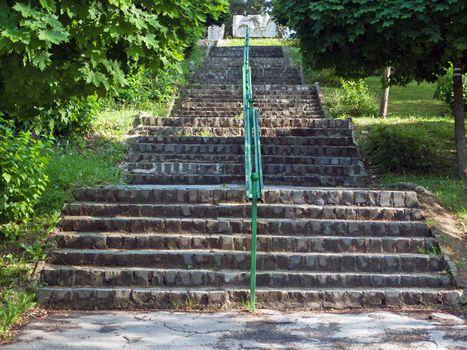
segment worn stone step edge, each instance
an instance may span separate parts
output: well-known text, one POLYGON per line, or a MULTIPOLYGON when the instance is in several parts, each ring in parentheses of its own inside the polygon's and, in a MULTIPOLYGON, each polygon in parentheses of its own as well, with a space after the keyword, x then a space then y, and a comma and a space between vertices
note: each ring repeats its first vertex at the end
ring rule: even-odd
MULTIPOLYGON (((168 234, 116 234, 88 233, 84 234, 74 233, 57 233, 52 238, 58 248, 85 249, 161 249, 166 250, 189 249, 214 249, 247 251, 251 249, 251 235, 232 235, 168 234)), ((360 253, 427 253, 436 246, 433 237, 359 237, 337 236, 288 236, 276 235, 264 236, 260 235, 257 240, 258 251, 269 252, 328 252, 343 253, 347 252, 360 253)))
MULTIPOLYGON (((244 175, 202 173, 192 174, 171 174, 163 173, 164 177, 159 173, 152 173, 148 174, 140 173, 128 173, 126 177, 126 182, 133 185, 171 185, 175 184, 184 185, 219 185, 240 184, 244 183, 245 179, 244 175)), ((341 187, 364 187, 368 185, 368 180, 364 173, 360 175, 289 175, 285 176, 281 175, 263 175, 265 185, 313 186, 320 187, 326 186, 341 187)))
MULTIPOLYGON (((64 205, 63 210, 66 215, 90 215, 105 216, 111 213, 115 215, 144 216, 156 216, 156 214, 166 217, 172 216, 181 217, 226 217, 230 215, 237 217, 251 215, 251 205, 247 203, 229 203, 205 204, 201 203, 195 204, 149 204, 127 203, 122 202, 116 203, 73 202, 64 205)), ((273 204, 261 203, 258 209, 258 215, 263 218, 269 217, 302 219, 309 218, 322 218, 364 220, 368 219, 377 220, 396 220, 400 221, 413 220, 418 221, 424 219, 419 208, 366 207, 360 206, 322 206, 302 204, 273 204)))
MULTIPOLYGON (((325 205, 344 205, 369 206, 418 208, 419 204, 416 193, 412 191, 378 190, 369 189, 335 188, 326 189, 320 188, 299 188, 269 189, 265 187, 264 192, 264 203, 325 205)), ((232 202, 241 203, 246 201, 244 188, 232 189, 217 185, 215 189, 177 188, 162 188, 119 186, 112 187, 84 188, 77 188, 72 191, 76 200, 93 202, 98 201, 124 201, 136 203, 211 203, 232 202)))
MULTIPOLYGON (((239 270, 220 270, 198 269, 192 270, 145 268, 121 268, 86 266, 52 265, 46 265, 41 272, 41 281, 48 286, 103 287, 119 286, 166 287, 220 287, 224 286, 247 287, 250 283, 250 272, 239 270)), ((283 287, 314 288, 353 288, 357 287, 364 288, 397 288, 404 287, 447 288, 453 286, 450 276, 446 274, 399 274, 349 273, 335 273, 297 272, 285 270, 267 271, 257 271, 257 287, 279 288, 283 287)))
MULTIPOLYGON (((249 293, 247 289, 230 288, 217 289, 195 288, 116 288, 76 288, 42 287, 37 292, 38 303, 45 307, 58 309, 62 308, 81 309, 188 309, 223 309, 235 307, 249 299, 249 293)), ((323 289, 319 290, 303 289, 262 289, 257 289, 257 298, 258 308, 266 307, 278 309, 289 309, 312 310, 358 308, 373 308, 434 307, 458 308, 460 304, 461 291, 453 290, 411 288, 353 289, 323 289)))
MULTIPOLYGON (((445 262, 442 256, 436 255, 401 253, 386 254, 382 253, 333 253, 257 252, 257 270, 267 270, 288 269, 296 271, 345 272, 373 272, 377 273, 410 272, 440 272, 446 269, 445 262)), ((146 249, 142 250, 92 249, 58 249, 51 252, 49 262, 60 265, 81 265, 153 267, 203 268, 219 269, 224 268, 234 268, 246 270, 250 268, 250 252, 240 251, 229 251, 212 249, 208 252, 204 249, 200 250, 189 249, 181 250, 160 250, 146 249)))
MULTIPOLYGON (((147 149, 142 149, 141 152, 130 151, 128 155, 128 161, 124 164, 124 168, 129 164, 134 163, 143 164, 167 162, 190 162, 194 163, 219 162, 232 164, 233 163, 244 163, 244 157, 240 149, 237 154, 217 152, 219 153, 212 153, 206 152, 193 154, 184 149, 177 153, 168 152, 161 150, 157 155, 147 149)), ((265 166, 276 164, 290 164, 313 165, 319 166, 326 165, 352 166, 361 164, 361 160, 356 157, 338 157, 314 156, 276 155, 262 154, 262 161, 265 166)))
MULTIPOLYGON (((144 232, 148 231, 159 232, 170 232, 174 233, 181 232, 224 233, 246 233, 251 232, 251 220, 242 218, 194 219, 144 217, 126 217, 122 218, 100 217, 64 216, 60 224, 61 228, 66 231, 105 231, 144 232)), ((410 235, 425 236, 430 234, 427 226, 424 222, 406 221, 377 221, 309 219, 305 220, 297 219, 293 220, 287 219, 270 219, 266 220, 258 219, 258 232, 263 235, 272 234, 293 235, 298 233, 309 235, 317 234, 324 235, 348 235, 357 234, 363 236, 371 235, 384 236, 391 236, 410 235)))

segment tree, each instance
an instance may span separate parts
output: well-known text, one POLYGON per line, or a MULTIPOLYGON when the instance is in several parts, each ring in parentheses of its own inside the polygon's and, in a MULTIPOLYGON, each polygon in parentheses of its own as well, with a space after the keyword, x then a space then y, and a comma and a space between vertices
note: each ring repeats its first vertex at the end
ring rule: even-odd
POLYGON ((273 0, 273 14, 281 24, 287 25, 295 30, 299 39, 305 62, 311 63, 318 68, 334 67, 339 75, 352 78, 369 76, 375 71, 380 71, 387 67, 392 67, 390 84, 405 84, 413 80, 419 81, 434 81, 438 75, 444 74, 451 61, 459 74, 454 75, 456 148, 459 175, 466 177, 464 150, 465 140, 464 103, 462 99, 462 83, 459 75, 465 71, 467 59, 467 2, 463 0, 411 0, 383 0, 379 1, 357 0, 345 0, 341 1, 327 0, 312 1, 306 0, 273 0))
POLYGON ((390 87, 390 83, 391 67, 386 67, 384 70, 382 80, 382 86, 383 86, 381 99, 380 102, 379 116, 383 118, 385 118, 387 114, 389 95, 390 87))
POLYGON ((132 66, 143 65, 156 71, 173 66, 184 57, 184 50, 202 35, 208 15, 214 20, 227 10, 227 0, 92 0, 84 1, 62 0, 25 0, 21 1, 0 0, 0 113, 20 121, 34 118, 50 110, 55 110, 75 99, 85 98, 96 93, 100 95, 110 94, 126 83, 126 76, 132 66))

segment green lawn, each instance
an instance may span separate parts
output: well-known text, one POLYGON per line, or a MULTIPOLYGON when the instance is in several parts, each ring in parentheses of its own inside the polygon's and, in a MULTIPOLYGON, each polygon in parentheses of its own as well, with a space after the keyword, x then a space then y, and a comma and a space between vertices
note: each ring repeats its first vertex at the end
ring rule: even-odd
MULTIPOLYGON (((423 133, 432 138, 443 161, 442 166, 435 169, 426 174, 406 174, 402 175, 394 174, 379 174, 383 185, 399 182, 412 182, 423 186, 438 196, 443 206, 455 213, 462 220, 467 221, 467 188, 465 183, 456 176, 454 133, 454 121, 447 108, 443 103, 433 98, 435 84, 424 83, 420 84, 411 83, 404 87, 391 87, 389 100, 388 117, 384 119, 378 118, 354 118, 353 123, 356 129, 357 140, 361 140, 367 132, 371 132, 371 126, 381 125, 398 128, 410 129, 416 133, 423 133)), ((378 77, 371 77, 366 80, 370 90, 379 96, 380 90, 380 81, 378 77)), ((333 88, 323 88, 325 95, 331 92, 333 88)))
MULTIPOLYGON (((424 82, 419 84, 415 82, 413 82, 404 87, 398 86, 391 87, 390 92, 389 105, 388 110, 389 116, 393 115, 399 117, 412 116, 435 117, 439 117, 449 113, 448 108, 439 100, 433 98, 435 88, 435 84, 424 82)), ((381 79, 378 77, 370 77, 366 79, 366 83, 371 91, 375 93, 379 97, 381 90, 381 79)))

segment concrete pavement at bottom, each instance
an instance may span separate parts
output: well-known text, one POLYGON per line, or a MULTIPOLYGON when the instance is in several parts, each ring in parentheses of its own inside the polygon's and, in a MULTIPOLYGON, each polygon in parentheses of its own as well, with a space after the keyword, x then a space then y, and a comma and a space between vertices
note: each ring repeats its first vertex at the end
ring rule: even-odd
POLYGON ((48 316, 33 321, 23 328, 15 342, 4 346, 4 350, 49 350, 84 349, 88 350, 139 349, 249 349, 253 350, 266 349, 339 349, 366 350, 421 349, 426 350, 437 349, 456 350, 467 349, 467 326, 463 317, 437 311, 401 312, 380 311, 368 312, 281 312, 270 310, 260 310, 254 314, 238 311, 211 313, 179 312, 50 312, 48 316))

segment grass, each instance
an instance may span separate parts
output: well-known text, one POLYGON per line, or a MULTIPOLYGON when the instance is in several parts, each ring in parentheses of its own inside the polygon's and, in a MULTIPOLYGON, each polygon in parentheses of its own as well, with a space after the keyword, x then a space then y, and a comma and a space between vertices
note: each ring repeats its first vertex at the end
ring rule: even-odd
MULTIPOLYGON (((435 88, 435 84, 423 82, 419 84, 415 82, 411 82, 406 87, 396 86, 391 87, 390 92, 388 111, 389 117, 393 116, 404 117, 410 116, 433 117, 438 117, 446 115, 449 115, 449 111, 442 101, 433 98, 435 88)), ((370 77, 365 80, 370 90, 380 97, 381 89, 381 79, 378 77, 370 77)))
MULTIPOLYGON (((425 133, 431 138, 443 160, 443 167, 434 167, 430 173, 421 175, 417 174, 380 174, 382 185, 386 186, 398 182, 411 182, 424 186, 438 197, 442 205, 454 213, 462 221, 467 222, 467 186, 456 174, 454 131, 454 121, 447 108, 441 101, 433 99, 436 84, 424 83, 411 83, 404 87, 391 87, 389 100, 388 115, 386 119, 376 118, 354 118, 353 123, 356 129, 357 140, 361 141, 366 132, 371 132, 371 127, 378 125, 400 128, 409 129, 416 133, 425 133)), ((378 77, 369 77, 366 81, 370 90, 376 94, 380 93, 380 81, 378 77)), ((323 92, 328 93, 333 88, 325 88, 323 92)))
POLYGON ((459 218, 467 224, 467 188, 464 182, 460 179, 452 176, 432 175, 397 175, 389 174, 382 177, 382 185, 388 185, 399 182, 407 182, 416 183, 426 188, 438 197, 443 206, 444 207, 454 213, 459 218))
MULTIPOLYGON (((456 176, 456 159, 454 135, 454 121, 447 106, 440 101, 433 98, 435 90, 435 84, 429 83, 420 83, 413 82, 404 87, 398 86, 391 87, 389 99, 388 114, 386 118, 368 117, 353 118, 353 122, 356 132, 357 142, 362 145, 374 127, 381 126, 388 129, 399 130, 404 130, 413 134, 423 135, 433 142, 438 159, 433 161, 433 165, 426 174, 412 173, 399 174, 391 173, 377 173, 383 187, 400 182, 409 182, 418 184, 426 188, 437 196, 443 206, 455 214, 462 224, 467 224, 467 188, 465 182, 456 176)), ((379 77, 370 77, 365 80, 371 93, 375 95, 375 104, 379 103, 378 99, 381 92, 381 82, 379 77)), ((323 86, 322 91, 326 99, 336 88, 335 86, 323 86)), ((360 147, 364 158, 368 158, 364 148, 360 147)), ((387 145, 389 155, 391 152, 391 145, 387 145)))

